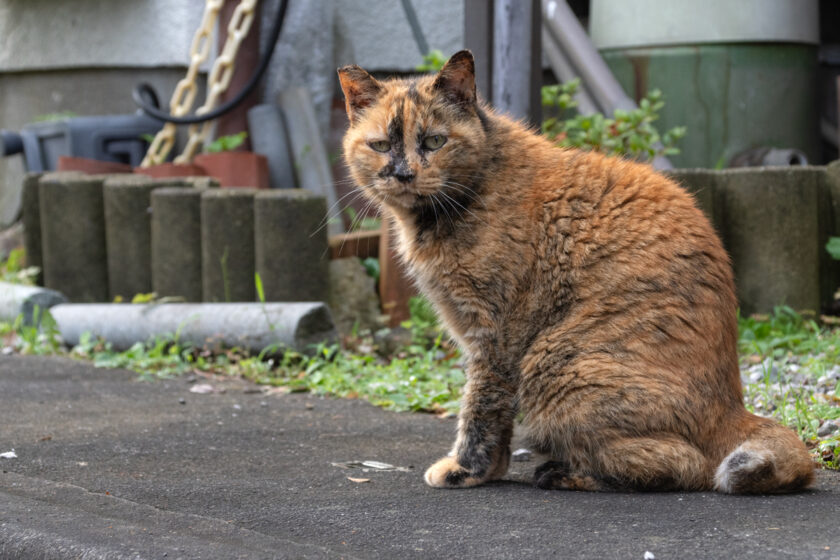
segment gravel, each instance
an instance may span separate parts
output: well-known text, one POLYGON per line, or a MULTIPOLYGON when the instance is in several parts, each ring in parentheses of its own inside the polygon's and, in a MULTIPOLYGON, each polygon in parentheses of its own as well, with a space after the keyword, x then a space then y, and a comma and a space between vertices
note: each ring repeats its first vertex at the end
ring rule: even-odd
POLYGON ((790 354, 782 357, 762 359, 758 356, 751 356, 744 359, 741 366, 741 375, 745 396, 745 403, 750 410, 761 416, 776 418, 792 426, 799 425, 800 431, 805 433, 805 441, 816 450, 825 461, 840 461, 840 388, 840 366, 828 363, 824 355, 800 356, 790 354))

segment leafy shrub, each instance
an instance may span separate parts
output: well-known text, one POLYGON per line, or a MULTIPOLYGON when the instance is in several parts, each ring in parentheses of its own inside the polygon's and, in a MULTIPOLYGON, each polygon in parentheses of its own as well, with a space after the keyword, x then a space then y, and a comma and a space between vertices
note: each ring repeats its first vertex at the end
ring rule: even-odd
POLYGON ((561 146, 601 152, 610 155, 620 155, 642 160, 649 160, 659 155, 674 155, 680 153, 675 143, 685 135, 686 127, 674 127, 661 135, 653 124, 664 105, 663 95, 659 89, 652 90, 639 103, 639 108, 630 111, 617 109, 611 119, 600 113, 585 115, 577 114, 569 118, 562 118, 566 113, 578 105, 574 98, 580 86, 580 79, 561 84, 542 87, 542 106, 559 115, 545 119, 542 124, 542 132, 561 146))

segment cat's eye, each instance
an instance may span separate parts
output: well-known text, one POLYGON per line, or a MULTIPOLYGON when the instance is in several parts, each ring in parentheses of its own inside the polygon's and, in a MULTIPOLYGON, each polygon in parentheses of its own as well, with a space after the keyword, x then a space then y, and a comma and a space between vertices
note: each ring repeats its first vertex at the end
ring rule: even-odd
POLYGON ((382 141, 378 141, 370 142, 369 144, 372 149, 378 152, 384 153, 389 151, 391 147, 389 141, 384 140, 382 141))
POLYGON ((447 138, 442 135, 435 135, 431 136, 428 136, 423 139, 423 148, 430 150, 436 150, 442 147, 446 142, 447 138))

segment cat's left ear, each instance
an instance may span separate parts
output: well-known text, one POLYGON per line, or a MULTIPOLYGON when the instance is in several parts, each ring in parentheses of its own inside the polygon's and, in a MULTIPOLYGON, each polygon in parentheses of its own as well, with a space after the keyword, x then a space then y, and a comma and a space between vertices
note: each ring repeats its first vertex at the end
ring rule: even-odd
POLYGON ((440 91, 451 101, 459 105, 469 106, 476 104, 475 65, 472 53, 468 50, 463 50, 454 54, 443 67, 440 71, 434 83, 434 89, 440 91))
POLYGON ((351 122, 355 122, 360 112, 374 103, 382 92, 382 85, 366 71, 355 64, 338 69, 338 74, 342 90, 345 96, 347 113, 351 122))

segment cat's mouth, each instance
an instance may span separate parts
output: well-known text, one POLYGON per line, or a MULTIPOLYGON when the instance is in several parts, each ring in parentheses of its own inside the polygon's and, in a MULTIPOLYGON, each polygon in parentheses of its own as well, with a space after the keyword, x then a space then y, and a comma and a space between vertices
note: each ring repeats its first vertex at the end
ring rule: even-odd
POLYGON ((380 195, 384 204, 392 206, 396 206, 409 209, 417 205, 418 201, 424 198, 421 194, 415 191, 404 188, 402 189, 389 189, 380 191, 380 195))

